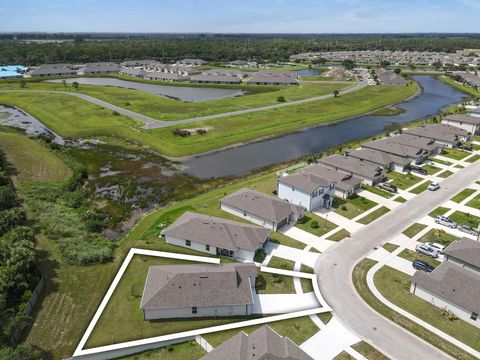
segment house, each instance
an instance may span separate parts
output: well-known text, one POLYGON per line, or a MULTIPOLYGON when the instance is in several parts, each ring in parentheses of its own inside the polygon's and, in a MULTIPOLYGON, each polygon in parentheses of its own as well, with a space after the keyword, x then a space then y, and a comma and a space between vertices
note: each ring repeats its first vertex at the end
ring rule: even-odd
POLYGON ((468 115, 448 115, 442 119, 442 124, 452 126, 468 131, 470 134, 475 135, 480 133, 480 117, 476 116, 468 115))
POLYGON ((238 70, 232 69, 210 69, 208 70, 202 70, 200 74, 205 75, 226 76, 235 76, 239 78, 243 78, 244 74, 244 72, 238 70))
POLYGON ((329 180, 335 184, 335 196, 345 199, 350 197, 354 194, 361 189, 362 179, 351 175, 320 164, 312 164, 300 170, 300 172, 307 173, 329 180))
POLYGON ((245 316, 251 315, 254 302, 254 297, 256 273, 256 266, 252 263, 244 264, 202 264, 150 266, 145 284, 140 306, 143 311, 145 320, 150 320, 182 318, 245 316))
POLYGON ((427 152, 431 156, 441 154, 444 146, 441 144, 436 143, 433 139, 425 138, 410 134, 406 133, 401 133, 403 134, 393 136, 388 138, 389 140, 397 143, 403 145, 412 147, 427 152))
POLYGON ((155 66, 162 65, 162 63, 155 60, 131 60, 129 61, 125 61, 121 63, 120 64, 121 67, 138 68, 148 68, 148 67, 152 68, 155 66))
POLYGON ((365 148, 364 149, 349 151, 346 154, 350 157, 359 159, 360 161, 364 161, 383 168, 387 171, 394 170, 394 171, 405 172, 409 171, 409 166, 412 161, 408 158, 399 156, 374 149, 365 148))
POLYGON ((404 131, 404 133, 426 138, 433 140, 437 143, 445 146, 451 148, 457 147, 460 142, 469 141, 469 131, 456 127, 448 125, 442 124, 434 124, 432 125, 424 125, 420 127, 414 128, 409 129, 404 131))
POLYGON ((378 79, 379 79, 381 84, 385 85, 394 86, 406 86, 407 84, 406 80, 399 74, 394 73, 396 72, 389 71, 383 68, 379 68, 377 71, 378 79))
POLYGON ((78 71, 79 76, 80 75, 99 74, 110 73, 118 73, 121 67, 117 64, 112 62, 97 62, 95 63, 87 63, 82 66, 78 71))
POLYGON ((363 148, 376 150, 384 153, 404 158, 416 164, 421 164, 428 159, 429 155, 430 155, 429 151, 420 148, 402 144, 394 140, 395 136, 391 138, 388 138, 377 140, 363 144, 362 147, 363 148))
POLYGON ((332 155, 330 156, 319 159, 318 162, 323 165, 345 173, 362 179, 365 184, 374 186, 384 179, 384 169, 376 165, 370 164, 355 158, 349 157, 345 155, 332 155))
POLYGON ((224 65, 230 67, 253 68, 258 67, 258 65, 257 63, 253 61, 235 60, 231 62, 224 65))
POLYGON ((76 75, 77 71, 72 64, 43 64, 38 67, 32 70, 28 74, 32 77, 38 77, 57 76, 61 76, 76 75))
POLYGON ((191 77, 191 82, 194 83, 218 84, 240 84, 242 83, 242 79, 236 76, 226 75, 197 75, 191 77))
POLYGON ((190 212, 186 212, 181 216, 169 227, 162 231, 161 235, 165 238, 166 243, 188 248, 213 255, 237 258, 253 261, 256 251, 262 248, 267 243, 270 230, 260 227, 219 218, 190 212))
POLYGON ((177 74, 168 73, 156 71, 145 72, 144 78, 147 79, 162 81, 171 82, 180 82, 189 81, 190 77, 177 74))
POLYGON ((198 66, 207 65, 208 63, 209 62, 201 59, 183 59, 176 62, 177 65, 194 66, 198 66))
POLYGON ((305 208, 308 211, 312 211, 320 207, 329 208, 332 206, 335 193, 335 182, 306 172, 296 172, 298 173, 279 178, 277 181, 277 189, 278 197, 291 203, 305 208))
POLYGON ((201 358, 201 360, 224 360, 228 359, 237 360, 314 360, 308 355, 302 349, 287 337, 283 337, 267 325, 264 325, 248 335, 243 331, 241 331, 223 343, 201 358))
POLYGON ((247 83, 250 85, 299 85, 299 83, 297 79, 293 77, 289 76, 265 76, 257 75, 248 80, 247 83))
POLYGON ((296 223, 298 219, 302 218, 305 210, 301 207, 291 203, 283 201, 276 197, 272 196, 253 190, 243 188, 234 193, 227 196, 220 200, 221 210, 243 218, 251 222, 269 229, 276 231, 286 224, 296 223))
POLYGON ((462 238, 449 245, 445 250, 445 261, 430 273, 420 271, 416 271, 412 278, 410 291, 415 295, 429 302, 433 305, 440 308, 444 308, 453 313, 459 318, 479 328, 480 328, 480 243, 466 238, 462 238))
POLYGON ((122 67, 119 72, 120 74, 135 77, 144 77, 147 73, 144 69, 140 68, 126 67, 122 67))

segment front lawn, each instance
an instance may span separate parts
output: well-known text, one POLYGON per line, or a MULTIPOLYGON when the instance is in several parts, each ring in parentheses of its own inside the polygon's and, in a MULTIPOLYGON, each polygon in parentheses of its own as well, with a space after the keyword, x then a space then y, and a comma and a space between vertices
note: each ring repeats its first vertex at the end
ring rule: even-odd
POLYGON ((362 187, 362 189, 366 190, 372 193, 376 194, 385 198, 390 198, 394 196, 394 194, 376 187, 371 186, 363 184, 362 187))
POLYGON ((464 158, 470 154, 470 153, 463 151, 458 149, 444 148, 441 154, 442 156, 450 158, 456 160, 460 160, 464 158))
POLYGON ((417 223, 415 223, 402 232, 405 235, 410 238, 412 238, 417 234, 427 227, 428 226, 423 224, 417 223))
POLYGON ((448 161, 436 158, 431 158, 433 159, 428 159, 434 162, 448 166, 452 165, 453 163, 448 161))
POLYGON ((467 203, 466 205, 473 208, 478 209, 480 209, 480 194, 478 195, 467 203))
POLYGON ((441 170, 441 168, 435 166, 435 164, 426 164, 422 166, 422 170, 423 169, 428 172, 427 173, 428 175, 432 175, 435 174, 441 170))
POLYGON ((376 286, 381 293, 391 302, 438 329, 446 333, 480 352, 480 332, 478 328, 459 319, 455 320, 450 320, 441 313, 441 309, 434 306, 428 302, 410 293, 410 289, 411 277, 386 265, 375 274, 374 281, 376 286))
POLYGON ((479 154, 475 154, 475 155, 466 160, 465 161, 469 163, 472 163, 478 161, 480 159, 480 155, 479 154))
POLYGON ((391 210, 384 206, 383 206, 379 208, 358 220, 357 222, 365 225, 370 223, 374 221, 390 211, 391 210))
POLYGON ((451 209, 443 207, 439 207, 433 211, 428 215, 434 218, 437 216, 442 215, 443 215, 449 211, 451 209))
POLYGON ((396 197, 394 200, 395 202, 404 203, 408 201, 404 198, 400 196, 396 197))
POLYGON ((335 241, 337 242, 342 240, 345 238, 350 236, 350 233, 346 230, 342 228, 342 229, 336 232, 328 237, 327 240, 335 241))
POLYGON ((459 239, 457 237, 447 233, 442 229, 432 229, 429 231, 424 235, 417 240, 420 242, 424 242, 422 243, 428 242, 439 243, 446 246, 450 244, 452 242, 459 239))
POLYGON ((468 197, 477 191, 475 189, 467 188, 466 188, 456 195, 451 199, 453 202, 460 203, 468 197))
POLYGON ((409 249, 405 249, 397 255, 400 257, 409 261, 414 261, 412 260, 419 259, 425 261, 430 264, 436 267, 436 266, 440 265, 440 261, 433 259, 430 257, 409 249))
POLYGON ((263 272, 258 272, 256 282, 256 292, 259 294, 294 294, 295 292, 293 277, 289 276, 269 273, 263 272))
POLYGON ((280 257, 272 256, 268 264, 268 267, 272 267, 286 270, 290 270, 293 271, 294 269, 295 262, 290 260, 281 258, 280 257))
POLYGON ((300 249, 304 249, 306 246, 304 243, 300 242, 289 237, 281 233, 277 232, 271 232, 269 236, 269 240, 271 243, 275 243, 281 245, 288 246, 294 248, 300 249))
POLYGON ((156 350, 152 350, 120 358, 123 360, 182 360, 188 359, 191 360, 196 360, 200 359, 208 353, 205 350, 193 340, 187 342, 169 345, 165 347, 156 350))
POLYGON ((346 200, 338 198, 335 198, 333 206, 336 210, 334 212, 345 217, 349 219, 352 219, 377 205, 377 203, 366 198, 354 194, 351 198, 346 200))
POLYGON ((385 244, 381 246, 386 250, 391 253, 396 250, 399 246, 395 244, 389 243, 385 243, 385 244))
POLYGON ((414 194, 419 194, 425 191, 432 182, 431 181, 427 181, 414 188, 409 191, 410 192, 414 194))
POLYGON ((437 175, 437 177, 442 178, 446 178, 452 175, 453 173, 453 172, 449 170, 446 170, 437 175))
POLYGON ((391 171, 386 174, 388 178, 393 179, 393 181, 389 183, 396 186, 399 188, 404 190, 411 187, 416 184, 422 180, 422 178, 412 174, 407 174, 391 171))
POLYGON ((478 228, 480 221, 480 217, 475 216, 468 213, 465 213, 460 211, 456 211, 448 217, 459 224, 465 224, 469 225, 474 228, 478 228))
POLYGON ((324 218, 322 218, 312 213, 305 213, 304 217, 297 222, 296 226, 301 229, 319 237, 323 235, 336 228, 338 226, 324 218))

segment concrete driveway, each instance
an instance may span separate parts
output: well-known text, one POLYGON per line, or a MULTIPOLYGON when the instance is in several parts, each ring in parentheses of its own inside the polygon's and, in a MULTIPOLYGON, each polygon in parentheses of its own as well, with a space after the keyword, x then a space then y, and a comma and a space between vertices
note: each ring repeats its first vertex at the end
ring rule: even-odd
POLYGON ((317 308, 321 306, 316 297, 314 292, 299 294, 254 294, 254 304, 251 311, 255 314, 274 314, 294 312, 299 311, 317 308))

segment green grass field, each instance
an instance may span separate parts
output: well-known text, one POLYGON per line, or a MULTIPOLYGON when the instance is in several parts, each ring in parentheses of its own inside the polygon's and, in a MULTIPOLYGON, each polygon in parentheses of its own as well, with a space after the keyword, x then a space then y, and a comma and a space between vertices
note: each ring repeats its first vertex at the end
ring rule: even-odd
POLYGON ((454 174, 453 173, 453 172, 449 170, 446 170, 437 175, 438 177, 442 178, 446 178, 454 174))
POLYGON ((381 207, 372 212, 365 216, 356 221, 358 222, 365 225, 371 223, 390 211, 391 210, 384 206, 381 206, 381 207))
POLYGON ((346 230, 342 228, 338 231, 334 233, 327 238, 327 240, 336 241, 338 241, 337 242, 342 240, 351 235, 350 234, 347 230, 346 230))
POLYGON ((337 227, 337 225, 325 219, 318 216, 313 213, 305 213, 304 217, 297 222, 296 227, 297 227, 314 235, 320 237, 325 234, 329 232, 337 227), (315 226, 316 223, 316 228, 315 226))
POLYGON ((386 174, 387 177, 394 180, 389 184, 397 186, 399 188, 404 190, 416 184, 422 180, 422 178, 412 174, 407 174, 391 171, 386 174))
POLYGON ((480 207, 480 194, 478 195, 467 203, 466 205, 473 208, 479 209, 480 207))
POLYGON ((417 240, 420 242, 428 242, 441 243, 441 244, 446 246, 450 244, 452 242, 458 239, 458 238, 452 235, 445 232, 445 230, 441 229, 432 229, 429 231, 424 235, 417 240))
POLYGON ((377 187, 369 186, 371 185, 362 184, 362 189, 364 189, 372 193, 376 194, 385 198, 390 198, 394 196, 394 194, 387 191, 381 189, 377 187))
POLYGON ((460 160, 464 158, 470 154, 470 153, 458 149, 444 148, 441 154, 442 156, 450 158, 456 160, 460 160))
POLYGON ((431 181, 427 181, 423 183, 414 188, 409 191, 410 192, 414 194, 419 194, 425 191, 432 182, 431 181))
POLYGON ((476 191, 477 190, 468 188, 463 190, 452 198, 451 200, 457 203, 460 203, 468 197, 472 195, 472 194, 476 192, 476 191))
POLYGON ((410 238, 412 238, 421 231, 427 227, 426 225, 418 223, 415 223, 402 232, 405 235, 410 238))
POLYGON ((352 219, 377 205, 377 203, 366 198, 357 195, 353 195, 350 199, 344 200, 339 198, 335 198, 333 206, 336 210, 335 211, 336 213, 345 217, 349 219, 352 219))

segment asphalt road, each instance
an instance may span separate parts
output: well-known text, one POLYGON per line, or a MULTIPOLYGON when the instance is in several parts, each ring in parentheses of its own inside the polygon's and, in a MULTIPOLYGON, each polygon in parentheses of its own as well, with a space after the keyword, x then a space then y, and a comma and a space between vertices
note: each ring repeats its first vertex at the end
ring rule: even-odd
MULTIPOLYGON (((329 94, 305 99, 265 106, 211 115, 191 118, 173 121, 163 121, 155 119, 123 108, 109 103, 85 94, 73 92, 43 90, 2 90, 0 93, 19 92, 29 92, 52 93, 74 96, 119 113, 145 123, 144 129, 160 128, 190 123, 199 121, 215 119, 250 113, 306 103, 326 99, 334 96, 333 94, 329 94)), ((364 76, 364 80, 352 87, 339 92, 340 95, 347 94, 362 89, 368 85, 364 76)))
POLYGON ((421 359, 450 359, 450 357, 377 313, 364 302, 353 287, 352 278, 352 272, 355 265, 377 246, 383 244, 426 215, 472 183, 480 178, 480 161, 477 161, 441 182, 441 189, 435 192, 426 191, 360 230, 351 237, 330 248, 320 256, 315 266, 315 270, 322 295, 326 301, 332 308, 336 317, 348 328, 362 338, 367 340, 391 358, 400 360, 421 359))

